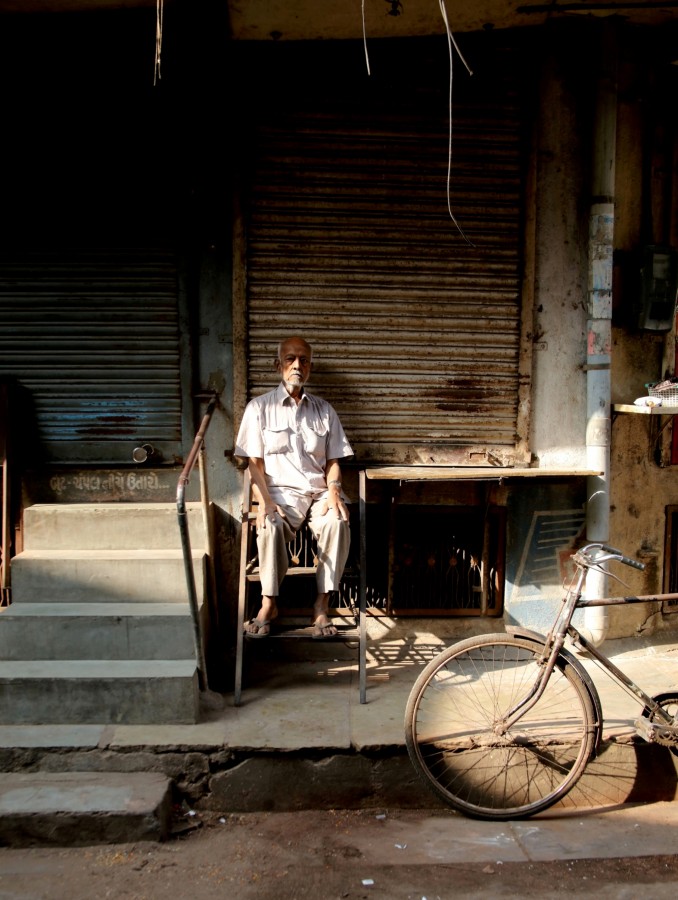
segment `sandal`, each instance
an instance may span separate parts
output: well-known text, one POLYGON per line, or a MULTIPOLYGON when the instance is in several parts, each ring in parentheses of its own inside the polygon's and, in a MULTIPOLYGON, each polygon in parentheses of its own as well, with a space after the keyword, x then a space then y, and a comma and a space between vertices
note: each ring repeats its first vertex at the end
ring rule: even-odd
POLYGON ((338 633, 336 626, 330 621, 326 623, 322 624, 317 621, 313 624, 312 639, 319 640, 335 637, 338 633))
POLYGON ((271 620, 259 620, 258 618, 254 618, 244 625, 244 632, 247 637, 254 638, 260 638, 269 637, 271 630, 271 620))

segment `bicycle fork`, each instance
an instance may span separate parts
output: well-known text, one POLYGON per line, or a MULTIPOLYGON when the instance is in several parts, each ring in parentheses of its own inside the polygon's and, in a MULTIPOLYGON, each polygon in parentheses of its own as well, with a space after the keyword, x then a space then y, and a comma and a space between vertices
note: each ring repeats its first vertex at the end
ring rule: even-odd
POLYGON ((561 610, 552 629, 544 639, 543 653, 537 663, 540 669, 538 677, 530 690, 517 704, 512 707, 501 721, 496 723, 494 729, 496 734, 503 735, 531 709, 535 706, 543 694, 560 654, 563 649, 572 617, 581 596, 586 573, 584 569, 580 568, 573 586, 568 590, 564 599, 561 610))

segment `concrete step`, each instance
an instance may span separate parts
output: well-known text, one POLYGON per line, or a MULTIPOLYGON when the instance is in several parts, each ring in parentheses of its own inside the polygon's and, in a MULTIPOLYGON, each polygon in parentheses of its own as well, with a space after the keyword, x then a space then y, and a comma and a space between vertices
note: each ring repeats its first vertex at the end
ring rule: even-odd
POLYGON ((197 721, 199 707, 197 670, 194 658, 182 660, 131 660, 0 661, 0 724, 54 724, 63 723, 84 724, 107 723, 142 724, 193 723, 197 721))
POLYGON ((15 603, 0 611, 0 659, 11 661, 23 660, 110 659, 185 659, 193 656, 193 622, 188 604, 168 603, 56 603, 15 603))
MULTIPOLYGON (((188 599, 183 556, 180 550, 56 550, 24 551, 11 560, 12 595, 13 603, 29 602, 40 603, 59 602, 63 603, 102 602, 176 602, 187 603, 188 599)), ((202 550, 192 550, 197 595, 203 596, 206 556, 202 550)))
POLYGON ((0 845, 16 847, 38 845, 66 846, 165 840, 170 835, 172 806, 171 783, 166 776, 156 773, 109 773, 69 772, 65 773, 0 773, 0 845))
MULTIPOLYGON (((98 504, 37 504, 24 509, 24 550, 69 550, 182 549, 176 503, 102 503, 98 504)), ((197 503, 186 503, 191 549, 205 550, 205 540, 201 505, 197 503)))

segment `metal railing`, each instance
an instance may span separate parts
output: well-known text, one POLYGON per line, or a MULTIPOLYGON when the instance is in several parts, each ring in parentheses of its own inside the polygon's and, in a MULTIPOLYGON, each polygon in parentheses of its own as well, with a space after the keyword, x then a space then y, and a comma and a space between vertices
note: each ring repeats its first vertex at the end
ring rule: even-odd
POLYGON ((195 579, 185 497, 191 474, 197 461, 199 462, 200 494, 208 559, 213 563, 212 521, 209 508, 209 497, 205 459, 205 436, 213 414, 218 402, 218 393, 196 395, 198 399, 210 398, 206 410, 179 478, 177 489, 177 508, 189 602, 193 625, 193 638, 200 691, 207 689, 207 680, 203 637, 200 620, 200 612, 195 579))
POLYGON ((9 467, 9 387, 4 381, 0 381, 0 607, 8 606, 11 601, 10 574, 11 539, 12 524, 11 519, 11 485, 9 467))

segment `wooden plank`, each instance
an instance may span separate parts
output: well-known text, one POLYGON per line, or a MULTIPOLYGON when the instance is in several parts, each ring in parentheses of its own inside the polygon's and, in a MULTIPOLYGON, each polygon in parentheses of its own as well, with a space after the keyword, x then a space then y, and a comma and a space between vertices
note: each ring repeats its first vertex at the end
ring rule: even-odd
POLYGON ((364 469, 368 480, 431 481, 483 480, 498 480, 510 478, 566 477, 585 477, 602 475, 602 471, 587 469, 557 469, 486 467, 420 466, 388 466, 364 469))
POLYGON ((613 407, 614 412, 628 414, 652 415, 656 416, 663 415, 674 415, 678 414, 678 407, 672 406, 666 406, 660 405, 652 407, 644 406, 637 406, 633 404, 615 404, 613 407))

